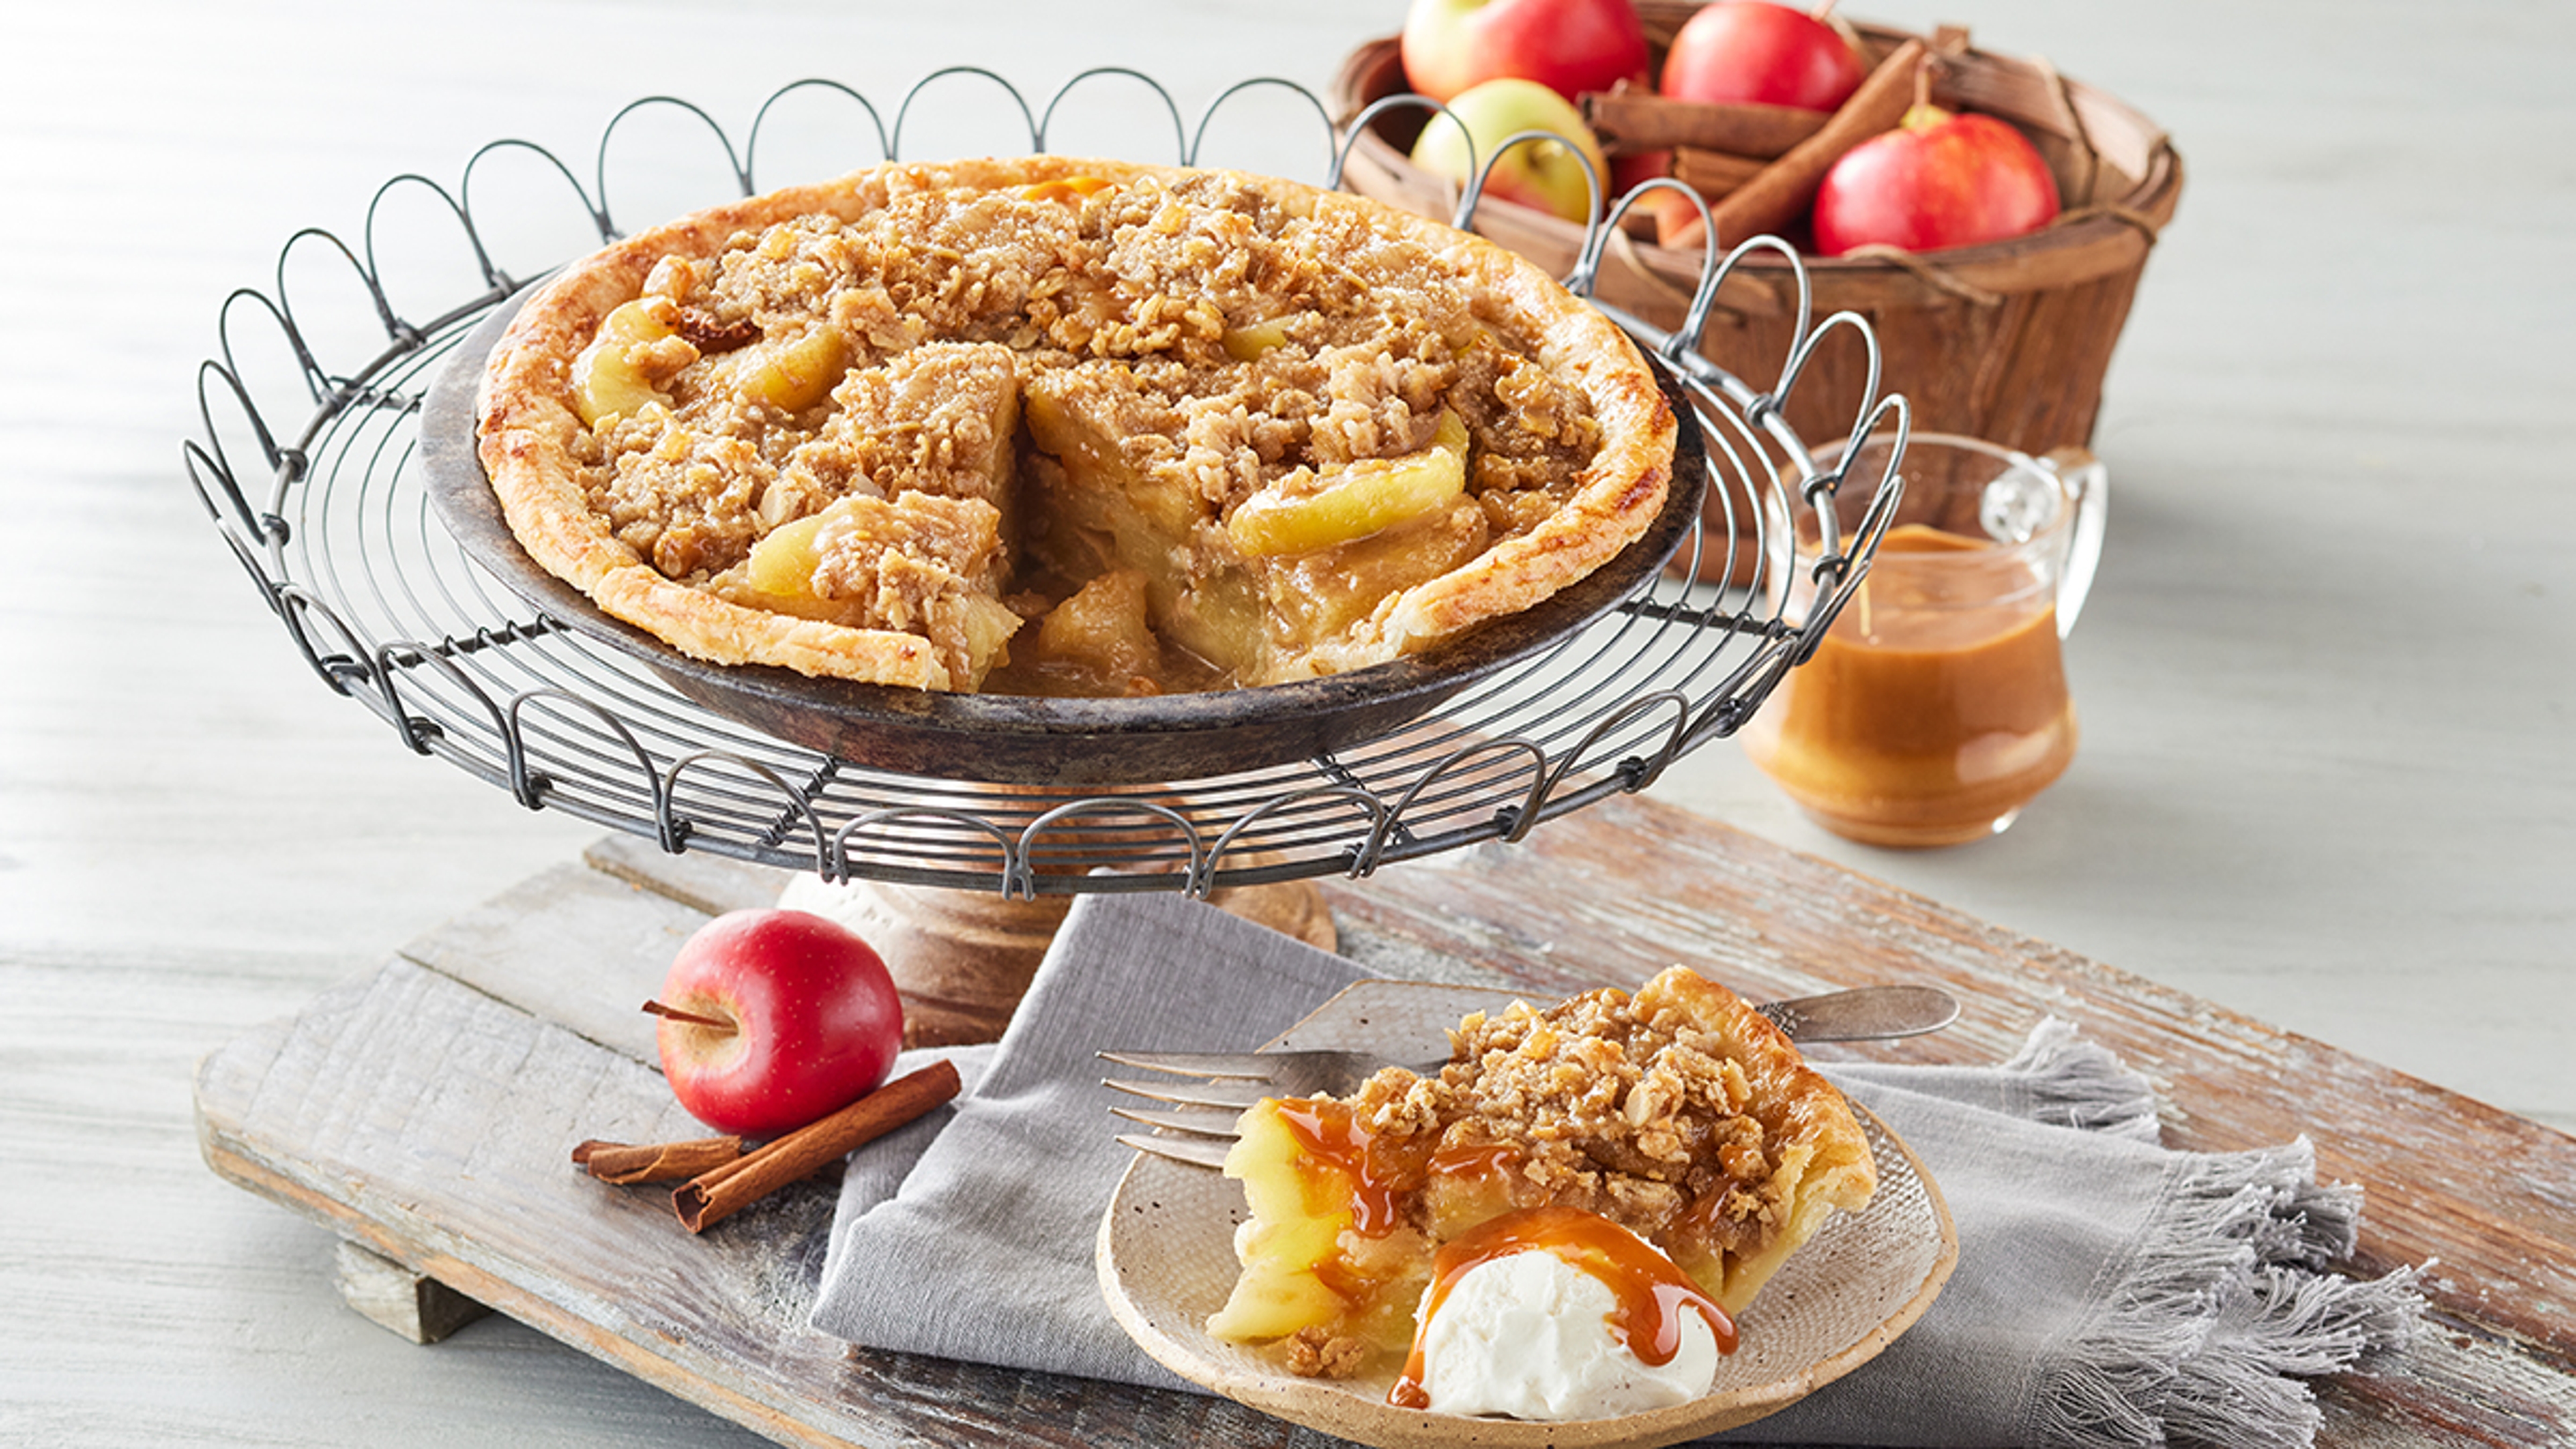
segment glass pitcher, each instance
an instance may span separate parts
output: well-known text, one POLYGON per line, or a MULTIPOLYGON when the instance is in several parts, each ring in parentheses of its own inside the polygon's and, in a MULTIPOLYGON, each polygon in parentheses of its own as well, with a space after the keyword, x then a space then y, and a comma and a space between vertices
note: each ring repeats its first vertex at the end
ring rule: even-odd
MULTIPOLYGON (((2076 621, 2098 560, 2108 499, 2106 469, 2079 448, 2041 459, 1966 437, 1915 433, 1902 456, 1903 498, 1871 565, 1809 660, 1791 671, 1739 735, 1748 756, 1818 824, 1850 839, 1889 847, 1929 847, 1963 843, 2000 832, 2067 767, 2075 752, 2078 728, 2059 645, 2076 621)), ((1800 519, 1788 619, 1804 624, 1819 550, 1816 519, 1800 519)), ((1871 490, 1847 485, 1836 502, 1840 541, 1850 548, 1871 490)), ((1859 486, 1880 477, 1892 438, 1864 441, 1848 476, 1859 486)), ((1818 469, 1834 466, 1843 445, 1819 450, 1818 469)))

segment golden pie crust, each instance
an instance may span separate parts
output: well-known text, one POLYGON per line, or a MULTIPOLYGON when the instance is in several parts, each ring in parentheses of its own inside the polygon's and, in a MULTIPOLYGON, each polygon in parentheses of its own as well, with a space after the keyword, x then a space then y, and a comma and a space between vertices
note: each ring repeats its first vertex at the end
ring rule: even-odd
POLYGON ((1663 506, 1677 424, 1653 376, 1623 334, 1529 263, 1486 241, 1351 196, 1238 173, 1038 156, 885 167, 713 208, 626 239, 574 264, 527 300, 489 361, 478 401, 479 453, 510 528, 534 560, 622 619, 698 659, 925 689, 1109 695, 1282 682, 1389 661, 1542 601, 1618 556, 1663 506))
POLYGON ((1310 1376, 1351 1376, 1379 1370, 1412 1339, 1414 1313, 1438 1246, 1506 1212, 1543 1206, 1575 1208, 1607 1218, 1657 1245, 1730 1313, 1738 1313, 1835 1211, 1860 1212, 1876 1191, 1872 1151, 1849 1105, 1769 1020, 1723 986, 1676 966, 1631 993, 1598 989, 1541 1011, 1519 1002, 1500 1014, 1473 1013, 1452 1034, 1451 1060, 1433 1077, 1387 1067, 1348 1098, 1266 1102, 1246 1114, 1226 1172, 1245 1181, 1252 1217, 1236 1240, 1245 1271, 1209 1330, 1222 1338, 1281 1344, 1287 1368, 1310 1376))

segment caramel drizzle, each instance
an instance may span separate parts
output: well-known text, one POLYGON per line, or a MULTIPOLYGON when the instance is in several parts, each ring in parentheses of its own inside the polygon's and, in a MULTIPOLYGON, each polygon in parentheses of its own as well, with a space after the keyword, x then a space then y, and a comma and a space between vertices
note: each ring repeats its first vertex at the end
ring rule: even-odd
POLYGON ((1426 1152, 1417 1140, 1379 1138, 1356 1120, 1349 1105, 1331 1098, 1280 1100, 1278 1114, 1303 1152, 1311 1183, 1318 1167, 1337 1173, 1348 1185, 1352 1230, 1366 1237, 1383 1237, 1403 1224, 1403 1198, 1420 1190, 1431 1176, 1489 1178, 1506 1177, 1518 1170, 1523 1160, 1518 1148, 1502 1143, 1450 1145, 1426 1152))
POLYGON ((1375 1137, 1355 1119, 1348 1104, 1326 1098, 1280 1101, 1278 1114, 1298 1143, 1309 1165, 1320 1165, 1339 1174, 1348 1184, 1353 1230, 1367 1237, 1384 1237, 1401 1223, 1399 1196, 1410 1185, 1401 1164, 1387 1161, 1375 1137))
POLYGON ((1680 1350, 1683 1312, 1698 1312, 1709 1325, 1721 1353, 1733 1353, 1738 1337, 1730 1315, 1661 1252, 1605 1218, 1579 1209, 1545 1206, 1511 1212, 1487 1221, 1439 1248, 1434 1259, 1434 1274, 1403 1373, 1388 1394, 1390 1405, 1417 1410, 1430 1407, 1424 1383, 1428 1329, 1455 1284, 1476 1267, 1520 1252, 1549 1251, 1610 1289, 1616 1305, 1606 1319, 1614 1339, 1649 1366, 1667 1365, 1680 1350))

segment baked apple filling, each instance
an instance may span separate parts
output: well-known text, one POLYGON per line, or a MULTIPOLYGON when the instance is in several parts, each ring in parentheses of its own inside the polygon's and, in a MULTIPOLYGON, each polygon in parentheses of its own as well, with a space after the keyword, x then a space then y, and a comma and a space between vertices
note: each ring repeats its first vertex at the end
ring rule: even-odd
POLYGON ((482 455, 514 530, 535 557, 618 615, 701 657, 930 688, 1111 696, 1277 682, 1377 664, 1538 602, 1617 555, 1661 507, 1675 423, 1650 373, 1616 329, 1508 252, 1358 199, 1239 174, 1035 159, 882 169, 685 218, 579 263, 525 308, 489 366, 482 401, 482 455))

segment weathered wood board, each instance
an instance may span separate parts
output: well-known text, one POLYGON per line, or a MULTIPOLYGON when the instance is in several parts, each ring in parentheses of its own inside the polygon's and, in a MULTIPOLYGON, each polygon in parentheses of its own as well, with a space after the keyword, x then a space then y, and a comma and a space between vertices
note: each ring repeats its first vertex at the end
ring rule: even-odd
MULTIPOLYGON (((565 1154, 581 1138, 692 1135, 652 1066, 650 1022, 639 1013, 680 939, 712 910, 774 899, 780 875, 705 856, 665 857, 641 842, 615 840, 453 920, 378 969, 207 1058, 198 1083, 199 1136, 216 1172, 325 1223, 354 1243, 785 1443, 816 1444, 1318 1445, 1329 1442, 1218 1400, 848 1348, 803 1327, 833 1208, 829 1182, 800 1184, 699 1239, 678 1228, 663 1189, 603 1187, 572 1172, 565 1154)), ((2010 1049, 2042 1014, 2063 1015, 2159 1078, 2173 1104, 2168 1141, 2216 1150, 2312 1136, 2325 1172, 2369 1190, 2362 1270, 2439 1259, 2428 1280, 2443 1323, 2394 1373, 2322 1384, 2332 1446, 2576 1443, 2576 1140, 1680 811, 1626 798, 1549 825, 1521 846, 1478 849, 1329 888, 1347 952, 1387 974, 1514 983, 1547 993, 1636 980, 1678 959, 1765 996, 1879 981, 1934 981, 1963 998, 1964 1019, 1943 1036, 1857 1052, 1925 1060, 1988 1060, 2010 1049)))

